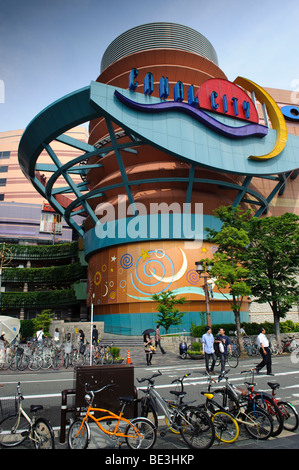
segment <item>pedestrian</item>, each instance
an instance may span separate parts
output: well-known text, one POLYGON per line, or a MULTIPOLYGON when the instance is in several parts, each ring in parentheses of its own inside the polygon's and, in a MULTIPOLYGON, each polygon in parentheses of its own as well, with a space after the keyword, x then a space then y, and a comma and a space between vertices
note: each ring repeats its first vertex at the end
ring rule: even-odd
POLYGON ((208 374, 213 373, 211 374, 215 374, 214 368, 215 366, 216 360, 216 356, 214 346, 214 335, 213 337, 211 326, 206 326, 206 332, 202 337, 202 348, 203 354, 205 358, 206 372, 208 374), (212 360, 212 365, 210 370, 209 365, 210 360, 212 360))
POLYGON ((92 344, 95 346, 99 345, 98 344, 98 331, 95 324, 94 326, 93 324, 92 340, 92 344))
POLYGON ((82 329, 80 329, 79 332, 79 340, 81 345, 85 344, 84 343, 85 335, 82 329))
POLYGON ((37 331, 36 336, 38 342, 42 342, 44 335, 43 328, 41 328, 41 329, 37 331))
POLYGON ((261 327, 260 332, 260 333, 257 338, 257 342, 260 353, 262 357, 262 361, 256 366, 256 370, 257 374, 261 370, 265 365, 267 370, 267 375, 274 375, 272 372, 272 363, 271 352, 269 346, 269 341, 266 336, 266 332, 264 327, 261 327))
POLYGON ((146 355, 146 357, 147 365, 151 365, 151 363, 153 351, 152 341, 149 334, 145 334, 144 337, 144 348, 146 355))
POLYGON ((216 354, 220 357, 221 367, 221 374, 225 374, 225 365, 228 353, 228 348, 231 354, 231 342, 230 338, 226 335, 225 336, 225 332, 224 328, 219 328, 218 333, 216 337, 214 342, 217 347, 218 354, 216 354))
POLYGON ((59 330, 57 327, 54 332, 54 341, 57 342, 59 341, 59 330))
POLYGON ((161 337, 160 330, 160 326, 158 323, 155 333, 155 347, 159 346, 162 353, 163 354, 165 354, 166 353, 162 346, 161 345, 161 337))
MULTIPOLYGON (((248 337, 248 336, 243 325, 240 325, 240 332, 242 336, 244 336, 248 337)), ((237 331, 235 331, 235 335, 237 336, 237 331)))

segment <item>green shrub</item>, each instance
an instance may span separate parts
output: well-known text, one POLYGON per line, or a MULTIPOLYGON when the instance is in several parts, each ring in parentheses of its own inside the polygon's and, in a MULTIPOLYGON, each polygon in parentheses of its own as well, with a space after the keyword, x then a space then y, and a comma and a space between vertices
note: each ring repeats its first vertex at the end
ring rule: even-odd
POLYGON ((113 347, 115 346, 111 347, 110 351, 113 357, 115 358, 119 357, 120 349, 119 347, 113 347))
POLYGON ((198 353, 202 351, 202 344, 199 342, 193 342, 191 346, 192 347, 192 351, 197 352, 198 352, 198 353))
POLYGON ((280 325, 280 329, 281 333, 286 333, 295 331, 295 324, 290 320, 286 320, 285 322, 281 322, 280 325))

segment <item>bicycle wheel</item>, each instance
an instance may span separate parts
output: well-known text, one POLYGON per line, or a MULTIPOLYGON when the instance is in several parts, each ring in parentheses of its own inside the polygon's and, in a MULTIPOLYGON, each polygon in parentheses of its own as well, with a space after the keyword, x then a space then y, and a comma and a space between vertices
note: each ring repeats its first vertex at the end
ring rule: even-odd
POLYGON ((299 422, 298 418, 298 414, 296 410, 292 404, 288 402, 280 401, 279 400, 278 405, 280 410, 283 417, 283 428, 289 431, 295 431, 298 427, 299 422))
POLYGON ((32 357, 31 358, 28 366, 30 370, 37 370, 41 369, 42 365, 42 358, 40 356, 36 355, 35 355, 32 357))
POLYGON ((214 426, 210 418, 207 413, 200 409, 195 407, 186 407, 183 411, 184 417, 180 417, 179 423, 180 427, 180 432, 181 436, 190 449, 207 449, 211 447, 215 439, 215 431, 214 426))
POLYGON ((278 436, 282 431, 284 422, 282 414, 279 407, 276 403, 271 397, 266 395, 264 394, 257 394, 254 398, 255 403, 261 408, 265 411, 269 413, 272 418, 273 422, 273 426, 272 437, 278 436))
POLYGON ((244 422, 245 428, 251 437, 261 440, 265 440, 269 438, 272 434, 273 430, 273 421, 270 415, 262 409, 257 408, 246 411, 245 418, 244 422))
POLYGON ((52 367, 54 370, 58 370, 59 369, 63 366, 64 360, 63 355, 58 353, 59 354, 55 354, 52 358, 52 367))
POLYGON ((214 426, 215 430, 215 434, 216 438, 223 442, 228 443, 232 443, 236 441, 239 435, 239 427, 238 423, 233 416, 226 412, 222 411, 218 411, 213 414, 212 418, 212 422, 214 426))
POLYGON ((238 366, 239 362, 238 356, 233 354, 228 354, 227 359, 227 361, 230 367, 232 368, 236 368, 238 366))
POLYGON ((29 424, 23 415, 16 415, 7 417, 0 422, 0 445, 4 447, 14 447, 19 445, 25 441, 28 436, 29 432, 29 424))
POLYGON ((84 357, 83 355, 79 353, 79 351, 73 355, 72 361, 72 365, 75 367, 82 366, 84 363, 84 357))
POLYGON ((36 449, 55 449, 54 434, 51 424, 47 420, 43 418, 38 418, 33 427, 33 435, 34 435, 33 439, 34 445, 36 449))
POLYGON ((5 351, 3 357, 2 356, 1 369, 4 370, 8 370, 10 368, 11 356, 9 352, 5 351))
POLYGON ((48 354, 49 355, 45 355, 42 359, 42 367, 40 368, 45 369, 49 369, 52 365, 52 359, 50 355, 48 354))
POLYGON ((16 371, 18 368, 19 357, 16 355, 15 355, 11 357, 9 368, 11 370, 16 371))
POLYGON ((148 418, 154 424, 157 429, 158 427, 158 417, 157 413, 152 404, 148 399, 144 398, 142 398, 141 401, 141 407, 140 416, 148 418))
POLYGON ((156 439, 156 429, 154 425, 151 421, 146 418, 139 417, 130 421, 130 423, 127 427, 125 431, 126 436, 125 439, 127 444, 130 449, 139 449, 146 450, 150 449, 154 446, 156 439))
POLYGON ((19 360, 17 366, 19 371, 25 371, 29 364, 29 356, 27 355, 23 355, 19 360))
POLYGON ((83 426, 82 424, 82 420, 80 419, 76 419, 71 425, 69 429, 68 438, 68 445, 70 449, 86 449, 88 446, 90 439, 90 429, 88 423, 84 422, 83 426), (82 428, 80 431, 81 424, 82 428))
POLYGON ((69 355, 68 352, 65 356, 64 363, 65 368, 67 369, 69 365, 69 355))

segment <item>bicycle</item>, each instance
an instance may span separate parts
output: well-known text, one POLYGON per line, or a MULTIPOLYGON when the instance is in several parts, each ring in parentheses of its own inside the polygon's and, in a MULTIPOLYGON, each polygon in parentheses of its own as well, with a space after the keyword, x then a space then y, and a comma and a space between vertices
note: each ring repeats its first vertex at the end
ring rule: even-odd
POLYGON ((0 446, 5 447, 15 447, 23 443, 28 438, 32 441, 36 449, 55 449, 54 437, 54 433, 51 425, 48 420, 41 417, 36 419, 36 413, 44 408, 42 405, 31 405, 30 410, 33 415, 32 419, 24 410, 22 404, 24 398, 21 392, 20 382, 17 383, 17 395, 9 399, 0 399, 1 420, 0 423, 0 446))
POLYGON ((232 415, 222 406, 217 402, 213 401, 214 395, 213 391, 211 391, 211 386, 212 382, 216 383, 215 379, 214 379, 209 375, 208 391, 206 392, 201 391, 201 394, 206 397, 206 402, 198 407, 204 409, 211 414, 213 423, 215 430, 215 435, 218 440, 227 443, 232 443, 236 441, 239 436, 239 427, 238 423, 232 415))
MULTIPOLYGON (((225 354, 225 364, 228 364, 231 368, 235 368, 237 367, 239 363, 239 359, 237 353, 235 354, 233 351, 232 353, 228 352, 229 353, 225 354)), ((218 367, 221 363, 220 356, 217 356, 217 358, 215 366, 218 367)))
POLYGON ((120 444, 120 439, 124 438, 127 444, 130 449, 150 449, 154 446, 156 439, 156 431, 155 427, 151 421, 144 417, 139 417, 128 420, 123 415, 124 409, 127 404, 131 404, 135 399, 132 397, 119 397, 119 400, 122 405, 119 415, 105 409, 93 407, 93 403, 95 394, 115 386, 115 384, 108 384, 97 390, 91 390, 87 391, 87 384, 85 384, 85 390, 86 392, 85 399, 88 405, 86 413, 83 419, 79 418, 74 421, 69 428, 68 443, 70 449, 86 449, 90 441, 91 435, 90 427, 88 423, 89 420, 95 423, 102 432, 113 439, 118 439, 120 444), (94 416, 94 412, 103 412, 104 416, 97 418, 94 416), (102 426, 102 422, 106 423, 110 428, 106 429, 102 426), (124 430, 121 429, 124 424, 124 430))
POLYGON ((250 374, 249 382, 245 380, 245 384, 247 385, 250 392, 256 404, 268 412, 272 418, 273 422, 273 426, 272 437, 276 437, 282 432, 283 428, 283 417, 278 405, 273 398, 265 392, 254 391, 254 387, 256 384, 254 381, 254 375, 256 371, 254 368, 249 370, 240 372, 243 374, 244 373, 250 374))
POLYGON ((112 364, 114 361, 114 359, 111 353, 111 347, 112 347, 114 343, 112 342, 110 346, 108 345, 99 345, 99 351, 101 358, 102 364, 112 364))
POLYGON ((267 411, 257 405, 251 390, 238 388, 230 384, 227 375, 229 371, 225 372, 227 373, 219 375, 218 382, 225 378, 226 383, 223 388, 214 390, 214 400, 221 406, 232 414, 238 423, 243 424, 246 430, 250 436, 256 439, 265 440, 272 436, 273 430, 273 422, 272 418, 267 411))
POLYGON ((258 348, 255 342, 255 340, 248 338, 244 338, 244 342, 243 343, 245 352, 250 356, 254 356, 258 355, 258 348))
POLYGON ((267 382, 267 383, 272 390, 272 397, 275 402, 278 406, 283 417, 283 428, 289 431, 295 431, 298 427, 299 423, 298 414, 294 406, 290 402, 276 399, 275 396, 275 390, 279 388, 281 384, 277 383, 267 382))
MULTIPOLYGON (((215 438, 215 432, 213 424, 207 413, 197 407, 188 404, 182 401, 187 392, 175 391, 175 390, 169 392, 177 398, 174 400, 166 400, 160 395, 154 387, 154 378, 162 375, 160 371, 151 376, 142 378, 136 380, 140 383, 147 381, 147 386, 146 390, 142 390, 146 395, 140 400, 141 412, 141 416, 153 416, 156 429, 158 426, 158 418, 157 411, 161 410, 165 417, 165 421, 168 428, 173 432, 180 435, 189 448, 194 449, 206 449, 211 447, 215 438)), ((160 434, 164 437, 164 432, 160 434)), ((172 382, 174 382, 181 379, 177 379, 172 382)))

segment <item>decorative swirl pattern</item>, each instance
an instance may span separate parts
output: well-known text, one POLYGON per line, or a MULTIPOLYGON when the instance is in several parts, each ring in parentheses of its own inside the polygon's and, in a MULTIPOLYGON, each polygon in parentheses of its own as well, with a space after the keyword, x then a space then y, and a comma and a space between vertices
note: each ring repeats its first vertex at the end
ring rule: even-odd
POLYGON ((121 257, 120 262, 121 267, 125 269, 129 269, 133 264, 133 256, 127 253, 121 257))
MULTIPOLYGON (((151 296, 154 292, 158 294, 168 289, 171 283, 172 282, 167 283, 166 285, 159 280, 155 279, 154 274, 155 274, 158 266, 160 272, 162 269, 162 276, 163 278, 166 272, 165 262, 167 261, 171 269, 171 275, 174 276, 175 272, 174 266, 172 260, 165 254, 163 258, 163 262, 155 257, 144 262, 142 256, 139 257, 135 265, 134 274, 134 278, 131 272, 131 281, 134 288, 139 292, 145 295, 151 296), (163 286, 161 290, 159 286, 163 286), (142 287, 140 289, 138 285, 142 287), (156 289, 159 290, 157 293, 156 289), (153 292, 153 287, 155 288, 153 292)), ((148 251, 148 254, 152 253, 156 254, 156 250, 151 250, 153 251, 148 251)))
POLYGON ((197 270, 189 270, 186 275, 186 279, 189 284, 194 285, 198 284, 199 280, 199 277, 197 272, 195 271, 197 270))

